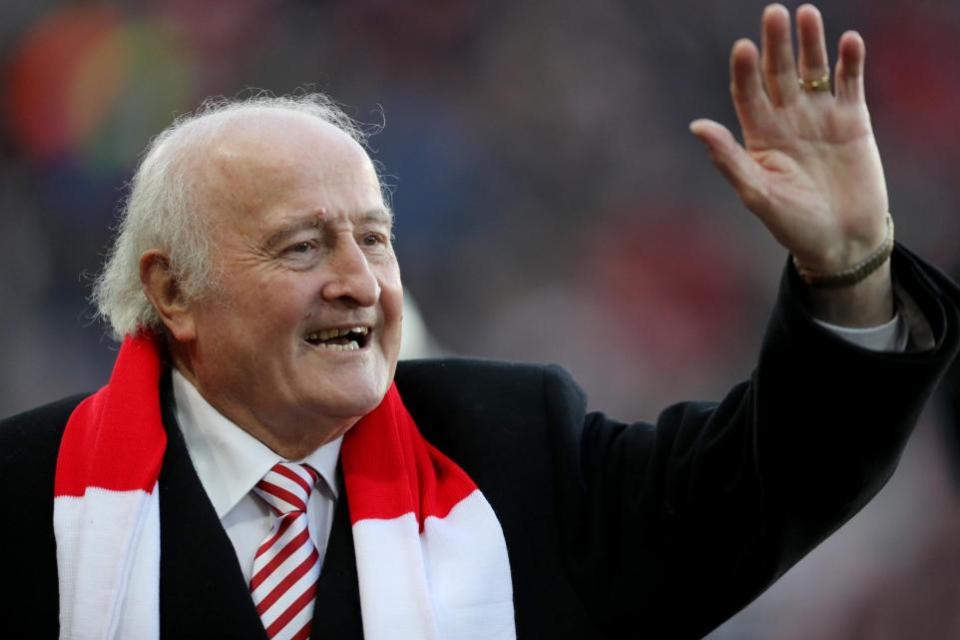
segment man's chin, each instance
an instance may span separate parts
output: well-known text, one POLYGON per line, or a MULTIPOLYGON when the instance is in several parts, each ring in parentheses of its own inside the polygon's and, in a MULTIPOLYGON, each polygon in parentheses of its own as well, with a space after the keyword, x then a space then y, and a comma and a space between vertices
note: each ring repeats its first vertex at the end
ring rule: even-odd
POLYGON ((345 419, 353 418, 358 419, 373 411, 382 401, 389 385, 379 381, 368 381, 363 383, 348 383, 337 388, 336 393, 330 393, 314 398, 311 403, 314 407, 315 412, 324 415, 345 419))

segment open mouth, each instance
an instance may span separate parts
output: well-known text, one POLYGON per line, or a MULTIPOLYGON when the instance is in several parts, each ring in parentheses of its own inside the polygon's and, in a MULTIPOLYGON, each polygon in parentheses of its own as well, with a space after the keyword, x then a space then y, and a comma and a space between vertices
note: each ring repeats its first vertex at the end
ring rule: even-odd
POLYGON ((362 349, 368 343, 371 329, 364 326, 356 326, 342 329, 328 329, 311 332, 305 336, 305 340, 313 346, 334 351, 350 351, 362 349))

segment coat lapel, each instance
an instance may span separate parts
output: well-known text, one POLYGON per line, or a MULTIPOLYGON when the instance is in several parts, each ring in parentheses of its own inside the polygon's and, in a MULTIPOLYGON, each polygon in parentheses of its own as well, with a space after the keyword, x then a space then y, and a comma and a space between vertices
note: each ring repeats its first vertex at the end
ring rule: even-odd
MULTIPOLYGON (((311 635, 311 640, 350 640, 363 638, 358 581, 352 533, 345 491, 341 491, 336 507, 321 575, 318 582, 313 629, 311 635)), ((338 482, 343 488, 343 477, 338 467, 338 482)))
POLYGON ((164 404, 164 423, 167 429, 168 444, 159 481, 160 493, 161 544, 160 589, 160 625, 162 638, 180 639, 220 637, 241 640, 264 640, 266 635, 247 588, 232 545, 203 488, 188 455, 182 435, 175 420, 169 393, 164 404))

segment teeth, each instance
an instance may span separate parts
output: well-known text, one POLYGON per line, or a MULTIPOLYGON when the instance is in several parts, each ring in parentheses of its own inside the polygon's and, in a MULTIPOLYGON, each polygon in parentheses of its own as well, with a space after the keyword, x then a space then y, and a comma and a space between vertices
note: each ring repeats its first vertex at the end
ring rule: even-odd
POLYGON ((318 345, 322 348, 335 351, 349 351, 358 350, 360 345, 355 341, 351 341, 346 344, 341 345, 337 344, 326 344, 318 345))
MULTIPOLYGON (((351 333, 359 334, 361 336, 366 336, 369 332, 369 328, 360 326, 344 329, 331 329, 316 331, 306 335, 305 338, 309 341, 324 341, 339 337, 344 337, 351 333)), ((334 347, 339 345, 330 345, 334 347)))

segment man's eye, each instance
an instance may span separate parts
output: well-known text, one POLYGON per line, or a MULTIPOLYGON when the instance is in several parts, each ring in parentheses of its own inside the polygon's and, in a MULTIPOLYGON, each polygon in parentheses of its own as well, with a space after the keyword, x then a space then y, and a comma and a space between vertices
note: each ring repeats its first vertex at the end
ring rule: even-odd
POLYGON ((363 244, 367 246, 376 246, 385 242, 382 236, 378 234, 368 234, 363 237, 363 244))
POLYGON ((288 247, 286 251, 289 253, 307 253, 313 249, 313 244, 307 241, 303 241, 295 244, 288 247))

